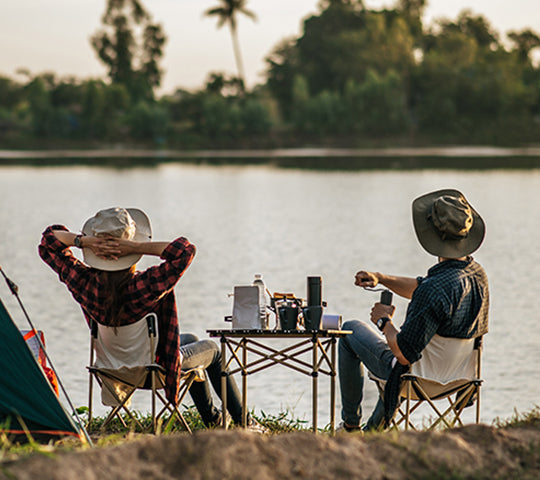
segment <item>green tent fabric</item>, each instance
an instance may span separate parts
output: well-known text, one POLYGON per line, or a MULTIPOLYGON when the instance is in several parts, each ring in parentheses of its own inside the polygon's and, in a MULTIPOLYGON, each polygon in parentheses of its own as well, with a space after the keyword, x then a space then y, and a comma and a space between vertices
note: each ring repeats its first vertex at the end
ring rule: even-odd
POLYGON ((24 433, 24 429, 17 418, 21 418, 33 437, 73 435, 82 439, 81 431, 72 420, 59 401, 54 391, 33 354, 0 299, 0 431, 16 434, 24 433))

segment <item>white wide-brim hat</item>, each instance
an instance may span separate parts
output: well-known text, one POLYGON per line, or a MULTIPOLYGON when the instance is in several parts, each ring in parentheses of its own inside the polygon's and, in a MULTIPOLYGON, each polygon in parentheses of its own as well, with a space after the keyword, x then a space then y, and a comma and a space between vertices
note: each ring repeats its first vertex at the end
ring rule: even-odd
MULTIPOLYGON (((85 222, 82 229, 83 234, 89 236, 109 236, 142 242, 152 240, 152 233, 150 221, 144 212, 135 208, 129 208, 114 207, 101 210, 85 222)), ((110 271, 115 271, 127 269, 139 261, 142 256, 141 254, 132 254, 120 257, 116 260, 109 260, 98 257, 88 248, 83 248, 83 258, 85 263, 91 267, 101 270, 110 271)))

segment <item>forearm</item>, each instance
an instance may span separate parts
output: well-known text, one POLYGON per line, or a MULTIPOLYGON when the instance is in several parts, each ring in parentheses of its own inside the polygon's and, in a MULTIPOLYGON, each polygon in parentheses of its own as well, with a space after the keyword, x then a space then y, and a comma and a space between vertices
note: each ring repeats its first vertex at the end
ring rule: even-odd
POLYGON ((148 242, 133 242, 133 253, 136 253, 144 255, 158 256, 160 257, 165 249, 169 244, 171 242, 154 242, 150 241, 148 242))
POLYGON ((383 332, 386 338, 388 344, 392 352, 397 359, 400 364, 408 366, 409 362, 403 354, 400 349, 397 341, 397 335, 399 331, 393 324, 390 320, 384 327, 383 332))
POLYGON ((417 278, 409 277, 396 276, 388 275, 377 272, 375 275, 377 276, 379 283, 391 290, 398 295, 408 299, 412 298, 412 295, 418 284, 417 278))
POLYGON ((65 245, 69 247, 73 246, 75 245, 74 241, 77 234, 75 233, 63 230, 53 230, 53 233, 56 238, 65 245))
MULTIPOLYGON (((108 249, 108 254, 117 257, 130 254, 136 254, 156 256, 161 256, 163 252, 170 243, 160 241, 154 242, 150 241, 144 242, 139 242, 110 237, 97 237, 80 235, 72 232, 61 230, 54 230, 53 232, 56 238, 65 245, 69 247, 75 246, 75 240, 78 235, 80 248, 87 247, 94 250, 97 248, 108 249)), ((94 252, 98 254, 99 250, 94 252)))

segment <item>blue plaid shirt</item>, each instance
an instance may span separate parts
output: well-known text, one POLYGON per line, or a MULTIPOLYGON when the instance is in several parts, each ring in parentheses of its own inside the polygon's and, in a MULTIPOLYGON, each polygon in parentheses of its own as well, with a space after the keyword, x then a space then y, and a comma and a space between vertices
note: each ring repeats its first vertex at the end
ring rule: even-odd
POLYGON ((397 337, 398 346, 405 357, 411 364, 419 359, 423 350, 435 334, 445 337, 462 338, 473 338, 488 333, 489 292, 487 276, 483 268, 470 257, 466 260, 446 260, 435 265, 428 270, 427 277, 418 277, 418 285, 413 294, 407 310, 406 318, 397 337))

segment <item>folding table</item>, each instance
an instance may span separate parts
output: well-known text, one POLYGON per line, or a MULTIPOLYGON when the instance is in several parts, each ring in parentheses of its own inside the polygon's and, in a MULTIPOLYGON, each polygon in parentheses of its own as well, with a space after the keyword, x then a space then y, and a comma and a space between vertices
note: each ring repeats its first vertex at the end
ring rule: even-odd
MULTIPOLYGON (((242 426, 246 427, 247 419, 247 377, 251 375, 276 365, 281 365, 308 376, 312 377, 312 430, 317 433, 318 383, 319 374, 329 375, 330 379, 330 427, 333 434, 335 430, 335 388, 336 366, 336 340, 353 332, 341 330, 318 330, 314 331, 296 330, 285 331, 277 330, 253 330, 223 329, 221 330, 206 330, 211 337, 219 337, 221 342, 222 364, 222 407, 225 412, 227 407, 226 384, 226 377, 240 372, 242 376, 242 426), (286 339, 291 341, 285 346, 272 346, 271 342, 276 339, 286 339), (311 352, 311 363, 301 358, 305 354, 311 352), (247 358, 249 352, 252 358, 247 358)), ((223 425, 227 429, 226 420, 223 425)))

